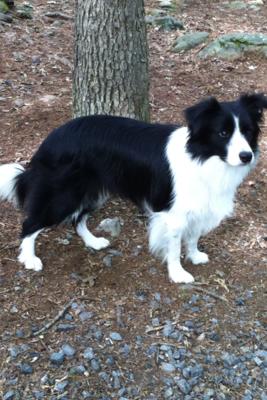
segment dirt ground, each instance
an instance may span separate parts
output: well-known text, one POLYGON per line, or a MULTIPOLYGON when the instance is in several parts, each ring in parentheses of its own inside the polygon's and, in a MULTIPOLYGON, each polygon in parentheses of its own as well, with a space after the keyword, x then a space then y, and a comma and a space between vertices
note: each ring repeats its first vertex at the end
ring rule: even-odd
MULTIPOLYGON (((184 260, 185 268, 194 275, 198 284, 189 291, 183 286, 172 284, 168 281, 166 268, 148 253, 146 222, 135 208, 129 204, 115 200, 110 201, 108 206, 96 213, 88 223, 94 229, 103 218, 119 216, 123 219, 122 234, 112 241, 112 247, 123 254, 113 258, 112 268, 105 267, 102 261, 107 252, 89 253, 69 226, 48 230, 37 240, 37 251, 44 263, 44 270, 40 273, 25 271, 17 261, 20 227, 23 216, 6 203, 1 203, 0 236, 0 334, 1 370, 12 376, 17 375, 17 366, 13 365, 8 354, 9 344, 30 343, 43 357, 42 363, 35 362, 35 371, 30 378, 26 375, 19 378, 23 389, 22 399, 31 399, 31 385, 38 380, 48 361, 49 351, 65 340, 64 334, 50 329, 40 338, 29 339, 17 337, 16 330, 23 329, 26 337, 34 327, 38 329, 54 317, 72 299, 84 298, 96 314, 95 325, 116 330, 118 323, 118 306, 122 310, 125 323, 121 329, 127 343, 133 343, 135 336, 142 335, 147 346, 156 339, 144 333, 155 315, 164 321, 179 317, 181 322, 189 318, 187 310, 181 306, 194 293, 210 291, 227 300, 217 299, 211 314, 221 320, 217 331, 221 335, 220 348, 228 349, 236 346, 230 335, 235 332, 240 310, 234 307, 237 298, 250 290, 253 294, 242 317, 247 323, 246 329, 257 320, 266 325, 267 225, 267 128, 263 124, 261 138, 261 156, 257 167, 238 191, 235 216, 224 223, 200 242, 210 256, 210 264, 195 267, 184 260), (149 305, 154 293, 172 299, 154 311, 149 305), (138 296, 144 296, 145 302, 137 301, 138 296), (70 242, 64 245, 66 236, 70 242)), ((50 130, 71 118, 72 15, 72 2, 32 0, 35 15, 32 20, 15 19, 13 23, 0 29, 0 164, 15 161, 26 163, 50 130), (59 10, 71 18, 65 19, 46 17, 45 12, 59 10)), ((149 27, 148 35, 150 50, 151 91, 151 120, 165 122, 183 122, 182 110, 205 96, 215 95, 222 100, 235 99, 241 92, 254 91, 267 92, 266 59, 251 55, 235 61, 199 60, 197 54, 201 47, 178 56, 170 51, 171 44, 182 31, 164 32, 149 27)), ((267 32, 267 15, 266 4, 260 11, 234 10, 224 7, 221 1, 188 1, 177 17, 182 19, 187 30, 208 30, 213 38, 222 33, 236 31, 267 32)), ((140 350, 131 362, 137 381, 143 379, 145 357, 140 350)), ((211 317, 208 312, 190 316, 205 326, 211 317)), ((81 324, 75 331, 68 333, 68 341, 75 341, 75 335, 84 336, 85 326, 81 324)), ((97 378, 91 377, 90 387, 102 387, 97 378)), ((156 2, 147 1, 147 11, 157 6, 156 2)), ((156 364, 148 373, 157 376, 158 372, 156 364)), ((192 346, 196 338, 190 338, 188 346, 192 346)), ((238 394, 233 392, 231 398, 239 398, 238 394)), ((145 393, 138 398, 146 399, 145 393)))

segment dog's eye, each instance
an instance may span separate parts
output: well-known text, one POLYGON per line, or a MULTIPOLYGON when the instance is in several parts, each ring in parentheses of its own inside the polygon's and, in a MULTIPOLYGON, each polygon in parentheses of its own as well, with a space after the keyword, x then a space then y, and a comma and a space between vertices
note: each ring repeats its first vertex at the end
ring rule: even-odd
POLYGON ((220 133, 219 131, 219 136, 223 138, 225 138, 229 137, 229 133, 226 131, 221 131, 220 133))

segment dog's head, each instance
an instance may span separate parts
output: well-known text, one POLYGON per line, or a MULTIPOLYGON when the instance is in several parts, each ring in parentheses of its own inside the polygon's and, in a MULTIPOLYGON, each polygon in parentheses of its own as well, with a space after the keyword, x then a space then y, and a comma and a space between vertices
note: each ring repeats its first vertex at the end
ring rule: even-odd
POLYGON ((260 130, 260 124, 263 118, 263 109, 267 107, 267 97, 262 94, 246 94, 241 96, 238 100, 231 102, 219 102, 213 97, 203 101, 185 110, 185 114, 189 130, 189 135, 187 148, 192 157, 198 159, 202 162, 213 156, 218 156, 222 160, 232 166, 236 166, 247 165, 253 163, 257 150, 258 138, 260 130))

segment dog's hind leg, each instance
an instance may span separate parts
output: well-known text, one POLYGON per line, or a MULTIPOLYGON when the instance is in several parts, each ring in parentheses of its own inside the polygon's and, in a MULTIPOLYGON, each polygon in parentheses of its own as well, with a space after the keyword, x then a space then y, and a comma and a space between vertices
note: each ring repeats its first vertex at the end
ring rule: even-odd
POLYGON ((209 258, 207 254, 198 250, 198 241, 200 237, 200 235, 195 232, 191 232, 190 235, 186 236, 185 238, 185 242, 187 253, 187 259, 189 259, 192 263, 196 265, 199 264, 203 264, 208 262, 209 258))
POLYGON ((43 229, 38 229, 40 230, 37 230, 33 233, 23 237, 22 244, 21 242, 20 249, 20 253, 18 259, 21 263, 23 263, 26 269, 30 269, 36 271, 41 271, 43 267, 41 259, 36 256, 35 253, 35 241, 37 237, 42 230, 43 229))
POLYGON ((87 247, 89 247, 95 250, 98 250, 103 249, 109 246, 110 244, 109 240, 106 239, 102 237, 95 237, 88 229, 86 223, 87 219, 87 215, 83 215, 80 220, 77 224, 76 229, 77 233, 82 239, 87 247))

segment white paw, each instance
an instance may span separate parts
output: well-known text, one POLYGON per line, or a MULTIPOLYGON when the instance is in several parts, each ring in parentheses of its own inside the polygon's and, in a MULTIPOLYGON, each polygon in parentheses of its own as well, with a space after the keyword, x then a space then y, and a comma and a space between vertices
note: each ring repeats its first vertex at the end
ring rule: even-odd
POLYGON ((102 237, 100 238, 94 238, 94 240, 89 243, 87 243, 87 247, 89 247, 95 250, 100 250, 105 248, 109 246, 110 245, 110 241, 102 237))
POLYGON ((177 283, 190 283, 194 282, 194 277, 189 273, 182 268, 177 268, 174 270, 169 271, 169 277, 172 282, 177 283))
POLYGON ((33 270, 37 272, 42 270, 43 269, 43 265, 41 259, 35 256, 30 258, 27 258, 22 255, 24 254, 20 254, 18 258, 19 262, 23 263, 26 269, 33 270))
POLYGON ((192 254, 188 255, 187 259, 191 260, 192 263, 196 265, 199 264, 204 264, 208 262, 209 260, 209 258, 207 254, 203 252, 197 251, 192 254))

